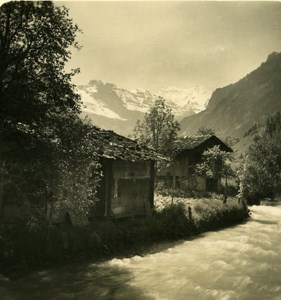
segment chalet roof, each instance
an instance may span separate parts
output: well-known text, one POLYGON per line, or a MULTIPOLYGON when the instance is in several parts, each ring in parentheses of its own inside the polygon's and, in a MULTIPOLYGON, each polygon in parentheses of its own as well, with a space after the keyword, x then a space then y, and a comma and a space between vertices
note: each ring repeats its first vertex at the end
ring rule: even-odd
POLYGON ((106 130, 93 126, 93 132, 94 136, 93 137, 96 142, 99 149, 99 152, 102 157, 110 159, 118 159, 130 161, 136 161, 153 160, 155 161, 165 158, 158 154, 152 149, 146 146, 140 145, 136 141, 118 134, 110 130, 106 130))
POLYGON ((209 148, 210 146, 217 145, 221 146, 222 150, 228 152, 232 152, 233 150, 227 145, 217 137, 214 135, 198 135, 194 136, 187 136, 177 141, 178 144, 177 149, 177 154, 179 154, 185 151, 192 150, 200 149, 205 146, 207 147, 205 148, 209 148))
POLYGON ((182 150, 187 149, 193 149, 195 148, 211 137, 211 135, 197 135, 195 136, 188 136, 184 137, 181 141, 181 146, 182 150))

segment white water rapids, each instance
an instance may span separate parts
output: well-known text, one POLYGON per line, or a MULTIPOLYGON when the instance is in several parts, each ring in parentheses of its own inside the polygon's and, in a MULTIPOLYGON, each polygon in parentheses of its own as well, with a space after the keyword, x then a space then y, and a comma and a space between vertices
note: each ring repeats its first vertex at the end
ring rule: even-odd
POLYGON ((182 242, 160 252, 141 257, 137 256, 127 259, 116 259, 100 264, 71 265, 60 269, 38 272, 21 279, 11 282, 6 282, 0 290, 0 299, 64 299, 98 299, 122 299, 126 300, 151 299, 171 300, 190 299, 243 299, 281 300, 281 206, 255 206, 251 208, 252 215, 250 220, 244 224, 216 232, 210 232, 192 240, 182 242))

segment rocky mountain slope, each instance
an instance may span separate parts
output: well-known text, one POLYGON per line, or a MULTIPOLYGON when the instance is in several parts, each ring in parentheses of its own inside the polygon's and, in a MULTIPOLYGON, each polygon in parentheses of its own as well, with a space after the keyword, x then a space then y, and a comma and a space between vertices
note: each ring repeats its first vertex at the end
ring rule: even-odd
POLYGON ((95 125, 106 129, 110 129, 122 134, 128 134, 132 132, 137 120, 142 119, 145 114, 153 104, 156 99, 160 96, 166 99, 166 103, 172 110, 176 118, 179 120, 198 112, 205 108, 211 94, 209 91, 200 86, 189 89, 185 89, 169 88, 154 94, 148 91, 139 89, 132 91, 120 88, 113 84, 109 83, 103 83, 102 81, 92 80, 86 85, 81 85, 77 87, 83 102, 83 116, 87 115, 95 125))
POLYGON ((244 133, 256 123, 263 119, 266 114, 270 114, 281 110, 281 53, 272 53, 261 66, 237 82, 222 88, 215 90, 211 97, 207 106, 206 110, 202 111, 197 114, 183 119, 180 124, 182 129, 182 134, 187 135, 195 133, 200 127, 204 126, 212 128, 221 136, 231 136, 241 138, 241 143, 247 143, 243 139, 244 133))

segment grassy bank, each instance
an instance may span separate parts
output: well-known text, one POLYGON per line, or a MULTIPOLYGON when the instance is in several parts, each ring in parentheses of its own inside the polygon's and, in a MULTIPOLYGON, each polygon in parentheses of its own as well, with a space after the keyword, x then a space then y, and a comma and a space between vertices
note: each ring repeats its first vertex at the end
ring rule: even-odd
POLYGON ((227 204, 223 204, 221 199, 195 199, 175 198, 156 196, 155 201, 155 212, 151 217, 143 218, 134 218, 123 220, 94 221, 90 226, 79 228, 72 228, 67 232, 63 232, 57 228, 53 228, 49 233, 48 242, 45 237, 44 229, 37 228, 29 229, 20 224, 3 229, 0 233, 0 267, 11 272, 19 267, 27 269, 33 266, 45 266, 49 264, 66 263, 86 258, 90 258, 97 261, 114 257, 138 255, 148 252, 153 244, 163 241, 173 241, 190 237, 209 230, 213 230, 240 223, 248 217, 248 209, 243 204, 238 204, 237 199, 229 199, 227 204))
POLYGON ((156 196, 155 203, 156 210, 161 212, 163 208, 175 205, 182 206, 185 212, 185 216, 188 217, 188 207, 191 211, 191 217, 194 223, 197 232, 202 232, 219 229, 225 227, 234 225, 243 222, 249 216, 248 212, 248 208, 242 203, 238 203, 238 199, 234 197, 229 198, 226 204, 223 203, 223 196, 217 195, 215 194, 210 197, 206 198, 189 198, 177 197, 172 199, 171 197, 156 196))

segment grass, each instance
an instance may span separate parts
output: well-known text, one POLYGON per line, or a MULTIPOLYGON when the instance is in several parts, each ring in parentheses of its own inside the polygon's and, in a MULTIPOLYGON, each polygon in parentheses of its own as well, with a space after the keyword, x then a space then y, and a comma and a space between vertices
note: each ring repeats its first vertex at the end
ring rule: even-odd
POLYGON ((90 226, 82 227, 73 227, 67 234, 68 240, 66 249, 61 230, 57 228, 52 229, 48 241, 44 240, 44 232, 40 229, 30 232, 23 226, 16 226, 0 232, 0 268, 9 270, 11 267, 20 265, 27 269, 33 266, 40 266, 48 264, 63 264, 87 258, 97 261, 117 257, 126 257, 138 254, 147 253, 156 244, 160 242, 170 242, 185 239, 205 231, 214 230, 243 222, 248 216, 248 210, 246 206, 238 203, 237 199, 233 198, 228 200, 227 204, 223 204, 222 199, 218 196, 200 199, 186 198, 174 198, 155 195, 155 211, 152 216, 144 218, 133 218, 122 220, 95 221, 90 226))
POLYGON ((248 209, 244 203, 238 203, 238 199, 234 197, 228 198, 226 205, 223 202, 223 196, 221 195, 214 194, 209 197, 201 198, 192 198, 176 197, 174 198, 167 196, 156 195, 155 200, 155 207, 157 211, 162 211, 164 207, 171 205, 182 205, 186 212, 186 217, 190 217, 187 212, 188 212, 188 206, 191 210, 192 218, 194 222, 197 232, 201 232, 218 229, 224 227, 233 225, 244 221, 249 215, 248 209))

